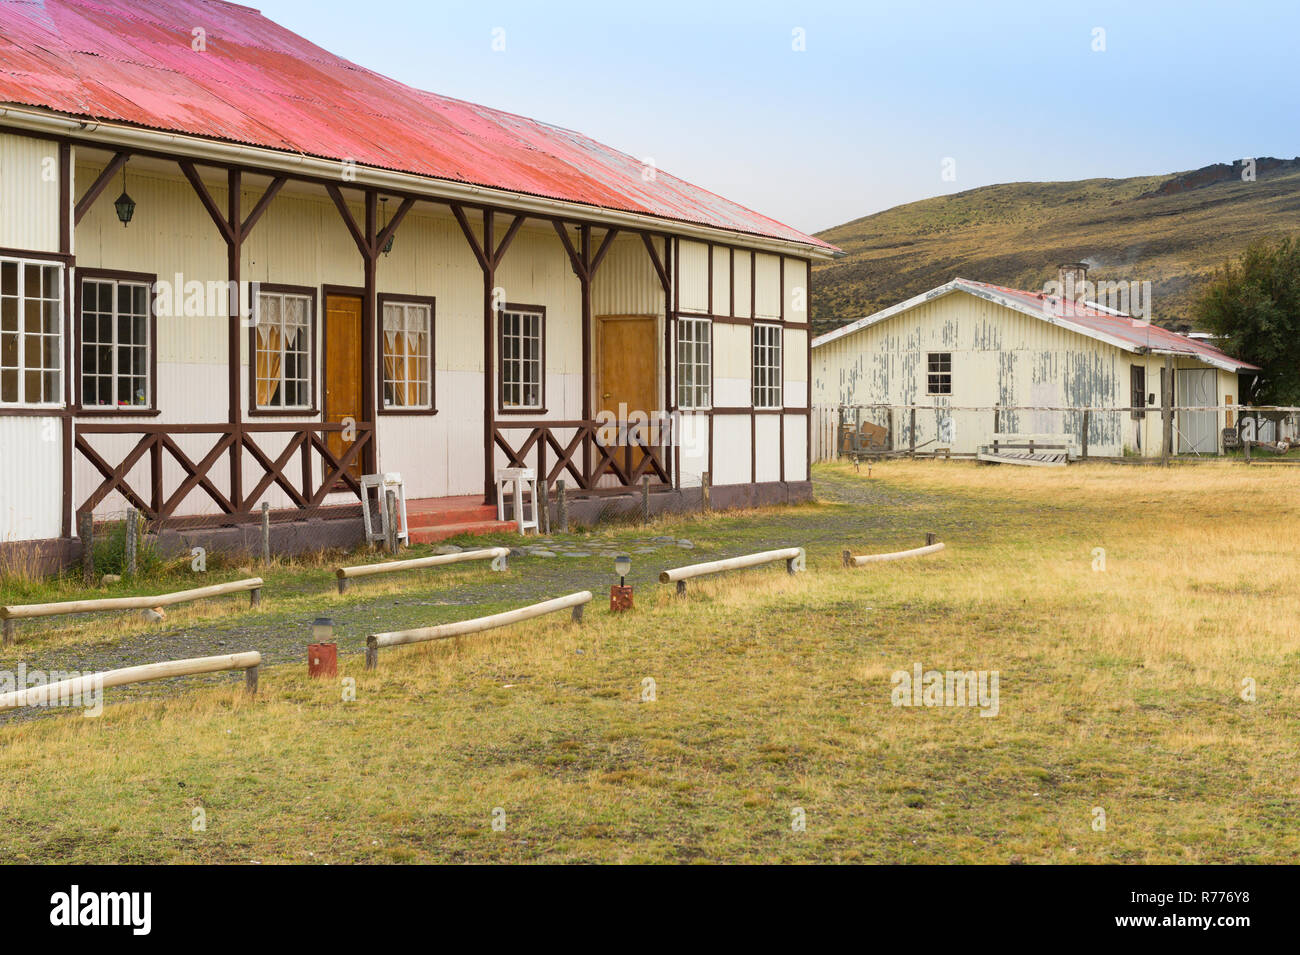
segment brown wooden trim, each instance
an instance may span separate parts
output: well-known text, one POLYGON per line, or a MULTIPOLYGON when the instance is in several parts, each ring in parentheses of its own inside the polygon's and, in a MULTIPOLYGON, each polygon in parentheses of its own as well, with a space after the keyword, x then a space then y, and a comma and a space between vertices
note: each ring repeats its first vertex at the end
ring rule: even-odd
POLYGON ((717 314, 713 315, 701 312, 683 311, 679 313, 681 318, 692 318, 709 319, 718 324, 748 326, 754 323, 776 325, 786 329, 806 330, 808 327, 805 323, 787 321, 774 318, 752 318, 740 316, 717 314))
POLYGON ((714 311, 714 247, 712 242, 706 242, 707 268, 707 292, 706 303, 707 311, 711 316, 714 311))
POLYGON ((248 405, 247 416, 252 417, 294 417, 309 418, 321 416, 321 402, 319 393, 317 336, 318 326, 318 306, 317 291, 314 287, 262 282, 249 286, 248 365, 248 405), (307 298, 309 302, 308 326, 309 330, 308 359, 309 387, 312 400, 310 408, 278 408, 271 406, 263 407, 258 405, 256 394, 256 330, 258 301, 253 297, 255 292, 299 295, 307 298))
MULTIPOLYGON (((231 224, 223 214, 199 175, 194 161, 186 159, 177 162, 185 177, 190 183, 197 197, 207 213, 217 227, 223 238, 228 245, 235 243, 237 238, 236 234, 231 224)), ((227 174, 233 174, 235 170, 229 170, 227 174)))
POLYGON ((38 260, 71 266, 75 265, 75 256, 68 254, 12 248, 2 247, 0 251, 0 257, 11 258, 18 258, 38 260))
POLYGON ((749 324, 749 346, 750 384, 750 407, 748 411, 751 429, 751 483, 757 483, 757 416, 754 406, 754 385, 755 387, 753 362, 754 350, 754 324, 749 324))
POLYGON ((374 257, 382 252, 388 241, 392 239, 401 223, 415 203, 415 199, 411 197, 403 199, 392 219, 386 224, 375 238, 372 251, 374 257))
MULTIPOLYGON (((179 163, 183 161, 225 171, 237 169, 244 173, 272 179, 284 177, 291 181, 320 186, 327 189, 338 184, 338 177, 287 172, 282 169, 245 160, 237 162, 205 157, 200 158, 183 153, 131 146, 128 157, 145 157, 179 163)), ((391 197, 403 199, 410 198, 448 207, 455 206, 479 212, 490 210, 506 214, 516 213, 506 205, 471 201, 403 189, 357 184, 357 189, 371 189, 391 197)), ((113 152, 120 149, 115 145, 75 135, 46 134, 0 122, 0 131, 31 139, 67 144, 99 152, 113 152)), ((689 220, 656 215, 663 227, 643 230, 664 238, 671 236, 678 225, 700 225, 689 220)), ((566 211, 562 217, 571 223, 588 225, 597 229, 612 228, 609 222, 595 218, 584 218, 575 211, 566 211)), ((692 238, 697 242, 712 241, 715 246, 729 248, 744 252, 751 250, 750 246, 721 239, 709 240, 692 238)), ((195 143, 229 143, 219 137, 191 136, 195 143)), ((518 214, 527 218, 548 219, 545 213, 526 212, 518 214)), ((753 233, 755 240, 782 241, 774 237, 753 233)), ((382 168, 364 166, 376 172, 390 172, 382 168)), ((606 210, 592 206, 592 212, 597 215, 606 210)), ((281 151, 287 158, 295 155, 287 151, 281 151)), ((436 187, 438 181, 430 176, 432 186, 436 187)))
POLYGON ((68 409, 62 404, 44 406, 20 406, 16 407, 6 406, 0 406, 0 418, 11 417, 31 417, 62 418, 68 416, 68 409))
POLYGON ((321 289, 322 298, 327 298, 331 296, 362 298, 365 293, 365 287, 330 284, 322 284, 321 289))
POLYGON ((376 351, 377 362, 376 375, 377 413, 383 415, 420 415, 431 416, 437 414, 435 359, 437 342, 436 327, 436 297, 393 293, 379 293, 377 297, 376 319, 379 324, 376 329, 377 346, 376 351), (385 407, 383 399, 383 384, 384 338, 381 325, 386 304, 405 304, 427 305, 430 310, 430 351, 428 373, 430 404, 428 408, 385 407))
POLYGON ((729 279, 728 283, 729 297, 729 314, 735 316, 735 248, 728 248, 729 261, 728 266, 728 271, 729 279))
POLYGON ((72 340, 73 362, 69 368, 74 379, 71 407, 75 416, 134 416, 151 417, 159 414, 157 393, 158 387, 157 362, 157 274, 112 269, 77 268, 70 336, 72 340), (143 284, 148 288, 149 302, 148 318, 149 360, 148 376, 149 402, 147 406, 126 408, 95 406, 88 408, 82 404, 83 392, 81 387, 82 365, 82 291, 85 281, 107 281, 143 284))
POLYGON ((339 188, 336 184, 331 183, 326 185, 326 191, 333 202, 342 219, 358 250, 364 257, 368 257, 370 247, 366 239, 351 212, 339 188))
POLYGON ((262 425, 241 424, 237 429, 227 424, 178 425, 138 425, 116 422, 100 424, 88 423, 80 426, 75 441, 76 450, 103 476, 103 481, 83 502, 78 511, 91 510, 116 490, 152 520, 167 520, 194 490, 201 490, 211 498, 222 512, 221 523, 237 523, 257 518, 253 505, 272 484, 279 485, 299 509, 316 509, 331 490, 350 490, 360 498, 359 486, 347 470, 374 438, 374 422, 357 423, 358 439, 341 458, 335 457, 325 444, 324 434, 343 430, 343 425, 318 423, 307 424, 273 423, 262 425), (264 471, 254 490, 247 498, 220 493, 209 476, 217 461, 228 454, 240 465, 245 451, 264 471), (135 434, 141 437, 116 467, 109 464, 86 440, 87 434, 135 434), (311 489, 309 469, 303 473, 306 480, 301 490, 289 479, 286 469, 294 457, 303 456, 310 462, 311 451, 317 451, 330 474, 316 490, 311 489), (182 434, 207 434, 216 437, 212 446, 196 464, 173 438, 182 434), (170 455, 187 475, 170 497, 165 495, 162 482, 164 455, 170 455), (128 483, 130 473, 147 454, 149 458, 150 490, 148 500, 128 483), (274 460, 256 443, 256 434, 290 433, 290 439, 274 460))
POLYGON ((497 390, 496 413, 500 415, 538 415, 546 413, 547 400, 546 387, 546 333, 547 315, 545 306, 531 305, 515 303, 504 303, 496 316, 496 358, 497 390), (504 350, 504 329, 499 317, 501 312, 522 312, 540 315, 539 331, 540 343, 540 408, 507 408, 504 404, 504 350))
POLYGON ((240 227, 240 235, 246 238, 260 219, 272 201, 286 183, 288 178, 284 176, 277 176, 271 182, 240 227))
POLYGON ((789 413, 793 410, 800 411, 804 409, 768 408, 755 408, 748 406, 734 406, 730 407, 715 407, 711 409, 712 413, 720 415, 739 415, 743 416, 758 415, 781 415, 789 413))
POLYGON ((812 438, 811 434, 812 420, 811 416, 813 387, 812 376, 812 346, 813 334, 812 323, 811 280, 812 262, 809 258, 805 263, 806 278, 805 285, 805 319, 806 385, 806 397, 807 405, 805 412, 808 416, 808 423, 805 429, 806 459, 806 480, 811 481, 812 446, 812 438))
POLYGON ((535 468, 540 478, 552 484, 566 474, 571 476, 580 490, 593 490, 601 477, 608 473, 618 480, 622 494, 629 488, 637 487, 644 476, 653 475, 666 487, 672 487, 671 475, 665 463, 667 450, 671 443, 671 423, 666 421, 661 432, 662 444, 654 445, 633 440, 627 446, 623 464, 617 460, 617 448, 604 447, 596 438, 599 425, 594 421, 552 421, 534 420, 504 423, 494 429, 493 444, 505 453, 510 466, 527 468, 529 455, 536 450, 537 460, 535 468), (518 447, 512 445, 503 432, 528 430, 529 434, 518 447), (555 433, 561 430, 573 430, 574 434, 564 444, 555 433), (645 452, 635 466, 631 460, 633 445, 645 452), (548 468, 546 455, 548 449, 555 455, 555 463, 548 468), (583 458, 581 465, 576 459, 580 450, 583 458))
MULTIPOLYGON (((73 255, 74 212, 72 198, 73 176, 72 149, 67 140, 58 143, 59 187, 59 251, 61 255, 73 255)), ((72 534, 74 425, 70 410, 61 421, 60 450, 61 488, 60 535, 66 539, 72 534)), ((61 337, 63 401, 65 408, 71 409, 74 401, 72 374, 73 347, 71 340, 73 317, 73 295, 72 268, 64 268, 62 276, 61 305, 63 333, 61 337)))
POLYGON ((76 204, 74 212, 74 225, 80 223, 98 197, 108 185, 113 177, 124 167, 130 157, 130 153, 126 151, 118 151, 100 172, 94 181, 76 204))

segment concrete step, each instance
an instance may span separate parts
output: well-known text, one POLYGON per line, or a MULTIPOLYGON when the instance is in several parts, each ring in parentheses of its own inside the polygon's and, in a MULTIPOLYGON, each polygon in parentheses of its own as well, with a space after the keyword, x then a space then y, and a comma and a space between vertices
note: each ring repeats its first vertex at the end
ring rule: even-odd
POLYGON ((440 524, 435 526, 409 527, 410 543, 433 543, 459 535, 480 535, 516 531, 517 525, 512 521, 497 521, 493 510, 493 519, 440 524))
POLYGON ((436 527, 451 524, 476 523, 496 520, 496 507, 477 504, 426 510, 413 509, 408 506, 407 519, 409 528, 436 527))

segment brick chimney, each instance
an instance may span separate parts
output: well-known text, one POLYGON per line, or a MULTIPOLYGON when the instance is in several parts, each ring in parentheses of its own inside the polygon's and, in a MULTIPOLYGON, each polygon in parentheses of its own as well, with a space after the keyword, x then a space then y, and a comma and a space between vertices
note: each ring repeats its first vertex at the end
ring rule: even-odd
POLYGON ((1089 266, 1084 263, 1066 263, 1058 266, 1058 279, 1061 299, 1078 302, 1084 298, 1084 288, 1089 266))

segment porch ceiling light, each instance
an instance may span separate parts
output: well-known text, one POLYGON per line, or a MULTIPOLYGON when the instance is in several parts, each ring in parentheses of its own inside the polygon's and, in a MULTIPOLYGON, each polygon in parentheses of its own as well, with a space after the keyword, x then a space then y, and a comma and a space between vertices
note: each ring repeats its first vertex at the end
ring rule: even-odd
POLYGON ((130 197, 126 190, 126 186, 125 169, 123 169, 123 190, 121 194, 114 204, 116 210, 117 216, 125 228, 132 218, 136 205, 135 201, 130 197))
MULTIPOLYGON (((395 236, 391 234, 382 250, 383 254, 386 256, 390 254, 392 250, 395 236)), ((390 197, 384 196, 379 198, 383 205, 384 211, 384 222, 383 229, 386 229, 388 225, 387 203, 390 197)))

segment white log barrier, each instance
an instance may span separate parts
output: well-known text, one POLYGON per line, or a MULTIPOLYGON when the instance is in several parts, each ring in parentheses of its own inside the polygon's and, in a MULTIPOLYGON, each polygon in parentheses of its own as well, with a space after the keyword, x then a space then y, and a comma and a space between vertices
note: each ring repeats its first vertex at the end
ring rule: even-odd
POLYGON ((931 541, 924 546, 908 550, 896 552, 857 556, 853 556, 847 549, 843 553, 843 562, 845 567, 860 567, 875 563, 887 562, 928 555, 941 551, 945 549, 944 543, 931 541))
POLYGON ((352 579, 367 576, 464 562, 490 559, 492 571, 505 571, 509 549, 504 547, 493 547, 456 553, 349 567, 336 568, 339 594, 345 593, 349 587, 352 579))
POLYGON ((101 598, 38 604, 0 606, 0 617, 3 621, 4 646, 13 643, 15 622, 20 619, 88 612, 149 609, 246 591, 250 593, 250 607, 258 607, 264 581, 260 578, 247 579, 165 594, 114 598, 101 598))
POLYGON ((806 555, 803 548, 792 547, 697 564, 666 570, 659 574, 660 583, 677 583, 676 592, 680 595, 686 592, 686 580, 696 577, 755 566, 782 560, 786 560, 787 572, 792 575, 806 569, 806 555))
POLYGON ((175 677, 232 670, 244 670, 246 674, 246 687, 250 693, 256 693, 261 655, 256 651, 147 664, 85 675, 66 680, 11 691, 0 695, 0 711, 55 702, 83 699, 106 688, 175 677))
POLYGON ((365 664, 367 670, 377 668, 378 652, 380 648, 444 639, 499 628, 562 610, 571 608, 573 621, 581 622, 583 607, 593 599, 591 591, 582 591, 547 601, 484 617, 415 629, 368 635, 365 664))

